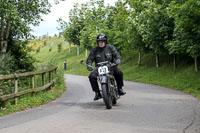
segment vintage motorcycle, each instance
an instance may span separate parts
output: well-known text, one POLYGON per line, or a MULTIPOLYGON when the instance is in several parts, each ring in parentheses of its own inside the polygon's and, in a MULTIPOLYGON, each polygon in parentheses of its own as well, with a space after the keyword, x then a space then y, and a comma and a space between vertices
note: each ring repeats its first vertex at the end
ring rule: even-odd
POLYGON ((105 104, 107 109, 111 109, 113 104, 114 106, 117 102, 117 101, 120 97, 118 93, 117 85, 115 79, 113 75, 112 69, 116 64, 111 63, 107 61, 104 62, 100 62, 95 66, 97 67, 95 67, 88 65, 86 65, 90 67, 94 70, 98 69, 98 74, 97 78, 98 82, 101 87, 101 90, 100 90, 102 93, 103 100, 105 104))

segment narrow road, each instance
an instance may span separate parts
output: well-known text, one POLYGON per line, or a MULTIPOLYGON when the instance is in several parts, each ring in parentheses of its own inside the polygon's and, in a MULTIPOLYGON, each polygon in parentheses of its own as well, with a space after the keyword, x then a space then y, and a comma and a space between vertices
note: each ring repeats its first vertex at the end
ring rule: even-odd
POLYGON ((93 100, 94 94, 92 91, 87 77, 83 76, 65 75, 67 90, 62 96, 55 101, 37 108, 16 113, 0 118, 0 133, 200 133, 200 101, 193 97, 178 91, 158 86, 132 82, 125 82, 125 86, 124 88, 127 94, 119 99, 118 103, 111 110, 107 110, 102 99, 94 102, 93 100))

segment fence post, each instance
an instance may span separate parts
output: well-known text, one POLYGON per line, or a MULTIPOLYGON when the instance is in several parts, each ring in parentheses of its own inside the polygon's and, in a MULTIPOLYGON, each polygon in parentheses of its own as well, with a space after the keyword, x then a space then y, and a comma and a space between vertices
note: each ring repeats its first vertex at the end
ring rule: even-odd
POLYGON ((57 78, 57 67, 55 70, 55 78, 57 78))
MULTIPOLYGON (((31 86, 31 89, 34 89, 34 75, 32 75, 30 79, 31 81, 30 80, 31 84, 30 82, 31 86)), ((32 95, 34 96, 35 94, 33 91, 32 95)))
MULTIPOLYGON (((14 89, 14 90, 15 95, 18 91, 18 78, 15 73, 14 86, 15 84, 14 89)), ((18 102, 18 98, 15 98, 15 104, 16 106, 18 102)))
POLYGON ((42 84, 44 87, 45 83, 45 73, 43 73, 42 76, 42 84))
MULTIPOLYGON (((54 75, 53 80, 57 78, 57 69, 56 67, 54 71, 53 69, 54 75)), ((53 88, 55 85, 55 81, 53 84, 53 88)))
MULTIPOLYGON (((50 70, 49 75, 49 83, 51 83, 52 79, 52 72, 50 70)), ((52 85, 51 84, 50 89, 52 89, 52 85)))

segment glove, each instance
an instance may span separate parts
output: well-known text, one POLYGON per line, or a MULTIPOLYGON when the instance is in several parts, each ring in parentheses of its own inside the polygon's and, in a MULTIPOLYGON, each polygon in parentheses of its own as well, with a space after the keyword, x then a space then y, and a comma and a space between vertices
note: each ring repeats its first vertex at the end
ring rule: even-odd
POLYGON ((115 62, 117 66, 118 65, 121 63, 121 59, 117 59, 115 62))
POLYGON ((110 68, 112 68, 116 66, 116 64, 114 63, 110 63, 110 68))
POLYGON ((88 65, 90 66, 87 66, 87 69, 88 71, 92 71, 93 70, 92 66, 88 65))

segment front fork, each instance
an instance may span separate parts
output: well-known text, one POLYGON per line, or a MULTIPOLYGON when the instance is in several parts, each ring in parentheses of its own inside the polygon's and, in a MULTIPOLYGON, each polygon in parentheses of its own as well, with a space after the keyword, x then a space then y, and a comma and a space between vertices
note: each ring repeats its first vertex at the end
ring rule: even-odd
POLYGON ((101 75, 99 79, 101 84, 107 84, 108 82, 108 77, 106 75, 102 75, 102 77, 101 75))
POLYGON ((99 75, 99 80, 100 84, 107 84, 108 89, 107 87, 108 91, 107 89, 108 95, 113 95, 114 98, 115 96, 118 100, 119 97, 117 87, 115 81, 110 81, 114 79, 110 78, 109 79, 109 75, 101 75, 100 77, 99 75))
POLYGON ((112 94, 110 92, 110 88, 108 84, 109 84, 109 81, 107 80, 109 80, 107 75, 100 75, 98 79, 100 84, 103 85, 101 84, 106 84, 107 86, 107 91, 108 95, 112 94))

